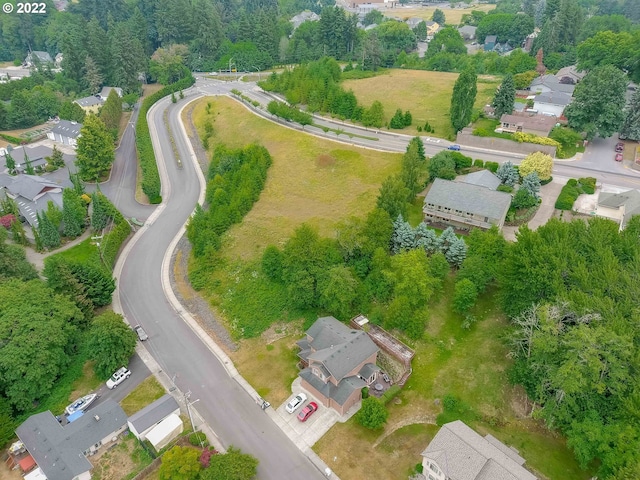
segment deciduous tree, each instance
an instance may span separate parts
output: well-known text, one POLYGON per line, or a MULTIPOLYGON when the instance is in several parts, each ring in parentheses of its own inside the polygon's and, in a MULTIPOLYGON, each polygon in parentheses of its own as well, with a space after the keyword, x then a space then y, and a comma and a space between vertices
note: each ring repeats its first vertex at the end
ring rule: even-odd
POLYGON ((388 416, 388 411, 381 401, 375 397, 371 396, 362 401, 361 409, 356 414, 356 421, 361 425, 368 429, 375 430, 379 429, 386 423, 388 416))
MULTIPOLYGON (((124 323, 124 319, 121 315, 108 311, 94 319, 91 326, 89 344, 90 358, 95 361, 94 370, 98 378, 103 379, 107 379, 119 368, 128 364, 129 358, 134 354, 137 339, 136 335, 131 328, 124 323)), ((196 463, 198 457, 196 454, 196 463)))
POLYGON ((543 181, 550 179, 551 177, 553 166, 553 160, 550 155, 539 152, 533 152, 523 159, 519 166, 519 173, 523 178, 531 173, 536 172, 540 180, 543 181))
POLYGON ((454 290, 453 305, 454 310, 459 313, 465 313, 474 306, 478 295, 478 291, 475 285, 471 280, 465 278, 456 282, 454 290))
POLYGON ((377 199, 377 207, 387 212, 391 218, 396 218, 400 214, 405 215, 407 207, 407 199, 409 195, 409 191, 400 177, 396 175, 386 179, 381 186, 379 195, 377 199))
POLYGON ((201 480, 251 480, 255 478, 257 472, 258 460, 254 457, 248 454, 243 453, 240 449, 231 446, 227 449, 227 453, 223 455, 215 455, 210 458, 209 467, 203 470, 200 475, 201 480))
POLYGON ((203 468, 199 461, 200 454, 200 450, 190 447, 182 447, 176 445, 167 451, 162 457, 162 462, 159 471, 159 476, 160 480, 172 480, 176 479, 193 480, 197 480, 203 468))
POLYGON ((477 75, 473 69, 467 67, 459 76, 454 85, 450 111, 451 124, 456 133, 468 125, 471 119, 472 112, 477 92, 477 84, 476 86, 477 75))
POLYGON ((625 119, 620 130, 620 134, 630 140, 640 141, 640 89, 638 89, 633 96, 632 99, 625 112, 626 114, 625 119))

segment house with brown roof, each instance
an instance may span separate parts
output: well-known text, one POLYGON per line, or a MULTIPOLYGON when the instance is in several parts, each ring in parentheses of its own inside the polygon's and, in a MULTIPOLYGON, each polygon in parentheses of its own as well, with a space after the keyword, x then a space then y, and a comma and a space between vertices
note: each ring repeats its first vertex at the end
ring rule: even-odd
POLYGON ((503 114, 500 119, 502 132, 514 133, 519 132, 532 134, 544 137, 547 137, 551 131, 555 126, 557 121, 555 117, 547 115, 532 114, 524 112, 517 112, 513 114, 503 114))
POLYGON ((374 383, 381 369, 376 364, 378 348, 365 331, 352 329, 333 317, 321 317, 307 330, 305 338, 296 343, 300 348, 298 355, 304 368, 299 374, 301 385, 325 406, 332 408, 342 415, 362 399, 362 389, 374 383))
POLYGON ((443 425, 431 442, 422 453, 423 478, 427 480, 537 480, 536 476, 524 468, 525 459, 520 456, 518 451, 504 444, 490 434, 483 437, 459 420, 443 425))

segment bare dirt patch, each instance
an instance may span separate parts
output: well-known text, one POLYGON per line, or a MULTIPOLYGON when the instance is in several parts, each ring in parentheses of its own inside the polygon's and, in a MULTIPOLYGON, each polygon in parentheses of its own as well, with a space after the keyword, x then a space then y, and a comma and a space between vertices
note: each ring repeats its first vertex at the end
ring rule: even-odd
POLYGON ((329 155, 325 154, 322 154, 317 157, 316 161, 316 165, 320 167, 326 167, 333 166, 335 163, 335 159, 329 155))
POLYGON ((133 459, 133 454, 136 449, 135 439, 131 437, 109 447, 105 448, 89 459, 93 466, 92 477, 95 480, 120 480, 126 477, 138 467, 137 463, 133 459))
POLYGON ((520 419, 525 418, 529 418, 532 412, 533 408, 533 404, 529 399, 523 387, 518 385, 513 388, 511 393, 510 404, 512 410, 515 417, 520 419))

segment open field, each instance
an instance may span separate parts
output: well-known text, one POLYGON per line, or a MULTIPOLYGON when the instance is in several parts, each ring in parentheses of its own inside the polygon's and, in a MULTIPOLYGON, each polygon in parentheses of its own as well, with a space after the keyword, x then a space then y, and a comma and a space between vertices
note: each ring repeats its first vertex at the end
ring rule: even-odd
POLYGON ((220 143, 236 149, 255 141, 267 148, 273 159, 266 184, 259 200, 240 225, 233 226, 226 236, 224 254, 228 258, 254 259, 269 244, 281 245, 301 223, 306 222, 317 227, 322 236, 333 236, 335 226, 339 221, 352 215, 363 216, 370 211, 375 203, 380 185, 389 176, 399 171, 401 155, 362 149, 322 139, 276 125, 249 112, 239 103, 227 98, 202 99, 193 109, 193 118, 202 136, 204 122, 212 121, 214 134, 210 141, 210 152, 220 143), (210 114, 206 114, 207 103, 211 103, 210 114))
MULTIPOLYGON (((426 120, 435 129, 435 133, 422 133, 426 135, 447 138, 453 136, 453 130, 450 125, 449 112, 453 87, 458 75, 457 73, 411 70, 391 69, 381 75, 370 78, 354 80, 347 80, 342 83, 345 90, 353 90, 359 103, 368 108, 376 99, 384 105, 385 121, 388 122, 399 107, 403 112, 409 110, 413 118, 413 124, 409 127, 397 131, 408 134, 417 134, 417 126, 424 126, 426 120)), ((475 109, 480 109, 492 100, 494 93, 500 82, 496 77, 480 76, 478 83, 478 91, 475 104, 475 109)))
POLYGON ((434 6, 418 7, 411 6, 407 8, 401 7, 383 10, 384 15, 391 18, 399 18, 403 20, 413 17, 421 18, 426 21, 431 20, 435 9, 438 8, 444 13, 446 21, 446 25, 452 25, 457 26, 461 21, 462 16, 469 13, 473 10, 488 12, 490 10, 495 9, 495 5, 487 4, 478 4, 460 8, 438 7, 434 6))

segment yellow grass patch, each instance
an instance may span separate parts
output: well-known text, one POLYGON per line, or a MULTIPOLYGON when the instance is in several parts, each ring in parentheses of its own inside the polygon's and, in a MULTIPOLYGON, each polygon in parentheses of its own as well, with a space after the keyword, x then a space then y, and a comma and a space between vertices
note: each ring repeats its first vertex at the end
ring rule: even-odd
POLYGON ((446 25, 458 25, 461 21, 463 14, 470 14, 472 10, 484 11, 485 12, 495 9, 495 5, 487 4, 481 4, 479 5, 474 5, 463 8, 450 8, 438 6, 433 6, 410 8, 394 8, 383 11, 384 15, 391 18, 398 18, 404 21, 409 18, 414 17, 421 18, 426 21, 432 20, 433 14, 437 7, 444 13, 446 21, 446 25))
MULTIPOLYGON (((417 134, 417 126, 424 126, 426 120, 435 129, 435 133, 422 133, 427 135, 445 138, 453 135, 453 130, 450 124, 449 112, 454 83, 458 77, 458 73, 394 69, 388 71, 383 75, 369 78, 343 81, 344 90, 352 90, 356 96, 358 102, 367 108, 376 100, 380 101, 384 107, 385 121, 388 122, 399 107, 404 112, 409 110, 413 118, 413 125, 398 131, 408 134, 417 134)), ((492 77, 481 76, 477 85, 478 91, 475 104, 475 108, 479 109, 491 101, 500 80, 492 77)))
POLYGON ((368 150, 319 138, 274 124, 247 111, 243 106, 231 99, 210 97, 199 101, 193 110, 194 121, 202 138, 205 122, 212 122, 214 134, 210 141, 210 154, 217 144, 224 144, 235 149, 256 141, 266 147, 273 159, 266 184, 259 200, 240 224, 232 227, 226 237, 224 252, 229 258, 249 259, 260 253, 268 244, 283 244, 304 221, 318 227, 321 236, 334 236, 337 223, 352 215, 363 216, 373 208, 381 184, 389 176, 399 171, 401 155, 368 150), (210 114, 206 114, 207 103, 211 103, 210 114))
POLYGON ((131 415, 161 397, 166 393, 164 389, 153 375, 143 381, 119 403, 127 415, 131 415))

